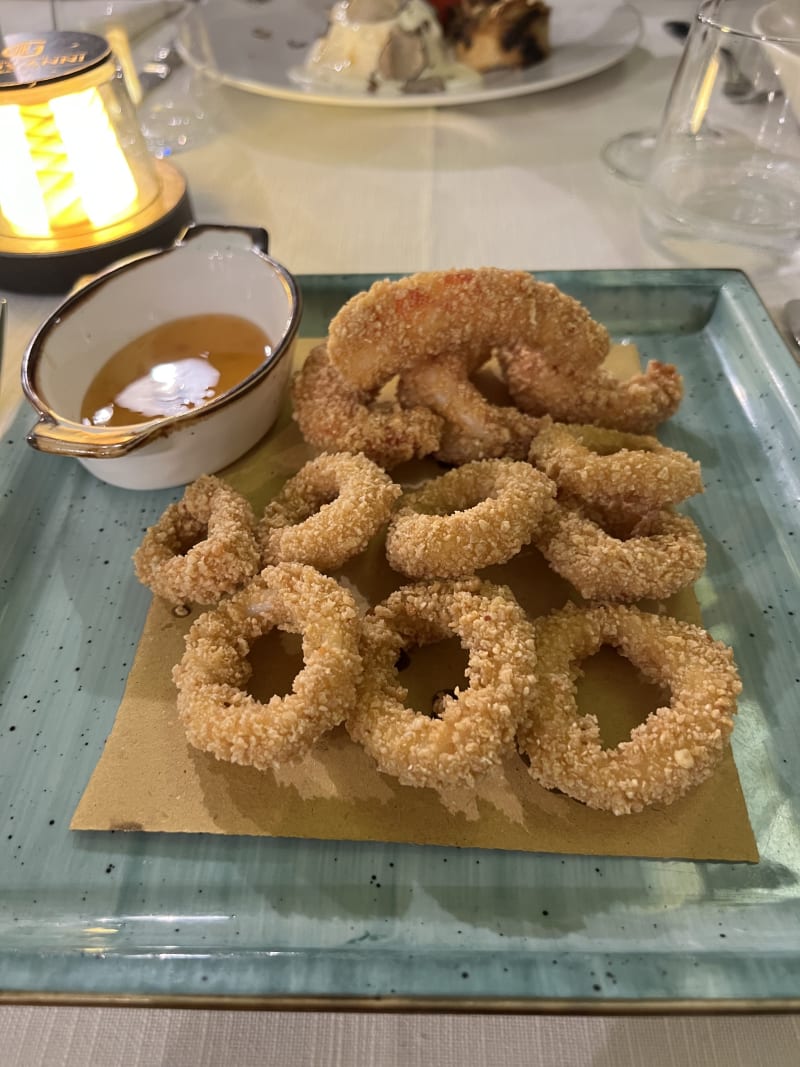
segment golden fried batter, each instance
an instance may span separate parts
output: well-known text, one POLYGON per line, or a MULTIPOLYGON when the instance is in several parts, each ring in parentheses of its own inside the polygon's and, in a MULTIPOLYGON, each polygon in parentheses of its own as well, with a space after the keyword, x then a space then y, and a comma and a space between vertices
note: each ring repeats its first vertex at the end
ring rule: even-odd
POLYGON ((633 602, 643 599, 664 599, 695 581, 706 565, 706 549, 702 534, 690 518, 666 509, 648 512, 624 532, 612 531, 599 515, 586 512, 579 501, 561 496, 532 537, 554 571, 570 582, 584 599, 633 602))
POLYGON ((325 346, 321 345, 314 349, 293 379, 291 389, 295 418, 306 441, 319 448, 330 451, 361 452, 382 468, 389 469, 414 458, 422 458, 439 448, 443 419, 425 407, 412 407, 404 411, 398 403, 375 399, 374 394, 353 386, 331 365, 325 346))
POLYGON ((547 789, 556 789, 592 807, 619 815, 637 812, 652 804, 670 804, 709 777, 722 758, 731 733, 741 685, 731 651, 698 626, 620 605, 602 605, 580 608, 571 604, 535 622, 538 663, 534 687, 533 711, 518 731, 518 744, 530 761, 530 774, 547 789), (670 701, 633 730, 629 739, 610 749, 601 746, 598 721, 594 715, 579 715, 576 703, 576 685, 581 661, 597 652, 603 644, 612 646, 635 665, 649 681, 670 689, 670 701))
POLYGON ((650 360, 644 372, 622 381, 600 368, 588 372, 551 362, 542 352, 524 346, 496 352, 512 397, 520 409, 534 416, 551 415, 554 420, 567 423, 592 424, 637 434, 648 434, 677 411, 683 396, 683 382, 679 373, 673 365, 650 360))
POLYGON ((452 578, 473 575, 477 569, 509 560, 530 542, 555 497, 555 486, 547 477, 526 463, 500 459, 474 461, 450 471, 403 495, 391 522, 386 543, 387 558, 392 568, 412 578, 452 578))
POLYGON ((353 596, 334 580, 303 564, 289 563, 267 568, 246 588, 194 622, 186 639, 186 652, 172 674, 178 690, 177 709, 190 743, 222 760, 264 770, 300 759, 323 734, 341 722, 352 706, 361 668, 358 641, 361 626, 353 596), (252 672, 247 657, 254 640, 276 627, 303 636, 304 667, 296 677, 290 695, 273 697, 264 705, 243 689, 252 672))
POLYGON ((259 571, 260 559, 254 533, 255 518, 250 504, 238 493, 218 478, 206 474, 187 487, 181 500, 168 506, 157 523, 148 530, 132 558, 138 579, 157 595, 176 604, 189 603, 210 604, 233 592, 259 571))
POLYGON ((369 390, 379 388, 399 372, 421 361, 447 354, 484 362, 496 346, 535 342, 537 284, 528 272, 481 268, 418 273, 395 281, 382 280, 347 301, 329 325, 328 350, 332 364, 356 387, 369 390))
POLYGON ((403 406, 427 406, 444 420, 440 446, 434 456, 442 462, 458 465, 479 459, 505 457, 525 460, 540 421, 510 406, 500 406, 489 402, 469 379, 473 371, 472 362, 457 356, 445 355, 435 360, 419 363, 400 375, 397 394, 403 406))
POLYGON ((388 520, 394 504, 402 491, 387 474, 362 454, 324 453, 304 466, 267 505, 257 531, 262 548, 262 565, 293 561, 307 563, 322 571, 334 570, 365 549, 371 537, 377 533, 388 520))
POLYGON ((352 737, 366 749, 382 772, 393 775, 403 784, 440 790, 474 786, 475 779, 497 765, 510 748, 517 725, 528 713, 536 660, 533 628, 509 590, 473 579, 457 583, 435 583, 403 586, 365 618, 361 648, 365 671, 346 725, 352 737), (403 705, 406 695, 395 666, 401 650, 442 640, 456 634, 469 655, 468 688, 443 697, 436 718, 429 718, 403 705))
POLYGON ((597 427, 556 423, 546 417, 539 422, 539 431, 532 443, 529 458, 564 491, 587 503, 602 506, 628 505, 644 512, 676 503, 703 491, 700 465, 685 453, 665 447, 655 437, 631 434, 597 427))

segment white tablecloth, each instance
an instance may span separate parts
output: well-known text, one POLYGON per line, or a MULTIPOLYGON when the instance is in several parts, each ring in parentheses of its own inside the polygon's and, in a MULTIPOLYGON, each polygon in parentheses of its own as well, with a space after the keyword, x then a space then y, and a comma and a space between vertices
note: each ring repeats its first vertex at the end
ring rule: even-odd
MULTIPOLYGON (((672 265, 645 244, 638 230, 636 189, 609 174, 599 159, 602 144, 617 133, 657 123, 680 47, 659 28, 662 19, 688 17, 693 6, 685 0, 639 0, 646 30, 640 46, 622 64, 593 78, 552 92, 478 106, 393 112, 321 107, 273 100, 228 89, 211 94, 216 132, 205 144, 175 158, 188 178, 197 219, 265 226, 270 231, 272 253, 296 273, 385 272, 486 264, 537 269, 638 267, 672 265)), ((234 1063, 377 1065, 553 1064, 604 1067, 645 1064, 649 1067, 795 1065, 800 1061, 800 1030, 795 1017, 637 1019, 229 1013, 12 1006, 0 1008, 0 1064, 4 1067, 60 1064, 163 1065, 234 1063)), ((9 295, 10 318, 0 392, 0 427, 19 402, 18 363, 28 337, 56 300, 9 295)), ((752 278, 776 320, 786 299, 800 294, 800 263, 752 278)), ((20 3, 0 2, 0 25, 19 15, 20 3)), ((32 16, 44 17, 46 5, 40 0, 24 4, 32 16)))
POLYGON ((110 1009, 39 1009, 0 1008, 0 1043, 3 1067, 89 1067, 263 1067, 585 1067, 797 1067, 800 1044, 800 1021, 796 1017, 635 1019, 565 1017, 366 1015, 149 1011, 110 1009))

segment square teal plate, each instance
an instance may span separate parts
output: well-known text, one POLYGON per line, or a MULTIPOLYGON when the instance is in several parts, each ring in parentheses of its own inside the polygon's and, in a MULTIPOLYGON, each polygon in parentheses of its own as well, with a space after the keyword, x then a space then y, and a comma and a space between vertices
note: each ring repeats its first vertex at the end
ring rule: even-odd
MULTIPOLYGON (((733 271, 562 272, 546 276, 583 301, 617 338, 635 340, 645 357, 676 362, 687 382, 685 403, 661 436, 666 441, 702 461, 708 492, 687 505, 707 535, 710 563, 697 588, 707 627, 734 647, 745 685, 733 747, 762 860, 757 865, 564 856, 353 842, 131 833, 69 832, 68 823, 110 732, 148 606, 149 594, 134 578, 129 558, 143 531, 179 492, 130 493, 99 483, 76 462, 35 453, 24 441, 34 415, 23 409, 2 442, 0 552, 0 1000, 497 1011, 758 1011, 800 1007, 800 648, 800 522, 800 372, 745 276, 733 271)), ((305 300, 304 335, 321 336, 342 301, 374 280, 366 276, 301 277, 305 300)))

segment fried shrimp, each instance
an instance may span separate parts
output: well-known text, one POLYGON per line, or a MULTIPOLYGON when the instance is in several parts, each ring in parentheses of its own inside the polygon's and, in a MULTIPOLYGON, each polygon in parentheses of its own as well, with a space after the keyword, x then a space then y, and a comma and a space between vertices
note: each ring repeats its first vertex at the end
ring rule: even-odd
POLYGON ((561 424, 543 418, 528 457, 563 490, 587 503, 606 506, 620 503, 648 511, 676 503, 703 491, 700 465, 685 453, 668 448, 652 437, 589 426, 561 424))
POLYGON ((325 453, 305 465, 267 506, 257 528, 257 534, 261 545, 263 565, 292 561, 306 563, 322 571, 334 570, 365 549, 370 539, 387 522, 395 501, 403 491, 387 474, 362 454, 325 453))
POLYGON ((332 364, 357 388, 369 390, 379 388, 400 372, 421 361, 447 355, 485 362, 495 347, 536 341, 536 298, 539 285, 528 272, 486 268, 418 273, 395 281, 381 280, 349 300, 334 317, 329 326, 328 350, 332 364))
POLYGON ((181 500, 168 506, 156 524, 147 530, 141 544, 132 557, 137 578, 156 595, 176 604, 188 603, 211 604, 232 593, 257 573, 261 563, 254 532, 255 519, 251 506, 242 496, 218 478, 206 474, 187 487, 181 500))
POLYGON ((618 815, 641 811, 650 804, 668 805, 708 778, 722 758, 732 730, 741 685, 731 650, 697 626, 623 605, 600 605, 582 608, 571 605, 535 621, 538 663, 534 686, 533 710, 518 732, 518 746, 530 761, 530 775, 547 789, 557 789, 589 806, 618 815), (615 748, 602 748, 598 721, 593 714, 580 715, 575 697, 581 662, 605 644, 616 649, 642 672, 646 679, 670 690, 670 703, 654 712, 615 748))
POLYGON ((293 380, 291 388, 294 416, 306 441, 318 448, 330 451, 361 452, 383 469, 390 469, 406 461, 428 455, 439 447, 443 420, 425 407, 414 407, 404 410, 395 402, 376 400, 374 394, 354 387, 331 364, 324 344, 314 348, 293 380))
POLYGON ((706 549, 702 534, 690 518, 666 509, 651 512, 638 519, 629 529, 615 530, 600 515, 588 513, 575 499, 559 498, 534 535, 533 540, 554 571, 571 583, 584 599, 632 602, 642 599, 663 599, 695 581, 706 565, 706 549))
POLYGON ((536 281, 536 328, 534 341, 528 342, 520 335, 514 344, 537 351, 548 364, 561 369, 585 373, 598 369, 608 354, 610 346, 609 333, 603 325, 595 321, 581 303, 552 284, 536 281))
POLYGON ((540 352, 525 346, 518 346, 510 350, 499 350, 497 355, 511 395, 520 409, 534 416, 550 414, 557 422, 591 424, 637 434, 648 434, 677 411, 683 396, 683 380, 674 365, 651 360, 643 372, 621 381, 601 368, 588 373, 569 370, 552 362, 540 352))
POLYGON ((400 375, 398 386, 398 398, 404 406, 420 405, 428 407, 444 419, 441 443, 434 456, 441 461, 458 465, 477 459, 504 457, 526 459, 539 421, 511 407, 504 407, 490 403, 470 380, 471 373, 477 369, 473 360, 448 354, 437 359, 416 364, 400 375))
POLYGON ((501 459, 490 459, 471 462, 448 472, 403 495, 391 521, 386 544, 387 558, 392 568, 411 578, 452 578, 473 575, 477 569, 509 560, 530 542, 544 515, 552 505, 556 489, 549 479, 527 463, 501 459))
POLYGON ((360 623, 353 596, 332 579, 303 564, 291 563, 266 568, 245 589, 195 621, 187 635, 185 654, 172 673, 178 691, 177 708, 190 744, 222 760, 263 770, 300 759, 323 734, 341 722, 351 709, 362 666, 358 649, 360 623), (302 635, 304 666, 294 680, 292 692, 284 697, 274 696, 264 704, 243 689, 252 673, 247 657, 256 639, 275 628, 302 635))
POLYGON ((440 790, 474 785, 476 778, 498 763, 511 746, 517 725, 527 716, 535 669, 535 646, 532 626, 508 589, 473 579, 458 583, 437 583, 403 586, 365 617, 361 646, 364 674, 346 724, 350 735, 373 757, 380 771, 395 776, 403 784, 440 790), (456 634, 468 655, 468 689, 439 697, 434 719, 406 707, 407 694, 395 669, 401 651, 442 640, 456 634))

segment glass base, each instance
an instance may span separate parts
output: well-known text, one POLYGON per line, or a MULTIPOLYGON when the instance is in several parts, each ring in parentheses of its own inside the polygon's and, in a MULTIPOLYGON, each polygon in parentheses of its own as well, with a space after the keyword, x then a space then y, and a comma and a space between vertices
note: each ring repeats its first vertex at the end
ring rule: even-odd
POLYGON ((648 174, 652 163, 657 137, 657 130, 640 130, 627 133, 607 143, 602 149, 601 158, 611 173, 633 184, 642 184, 648 174))
POLYGON ((645 236, 674 259, 695 265, 734 267, 755 274, 772 264, 787 262, 798 254, 800 244, 800 180, 794 160, 772 154, 760 156, 749 147, 744 159, 737 141, 718 134, 716 144, 701 168, 704 156, 696 151, 686 158, 661 159, 651 172, 641 207, 645 236))

